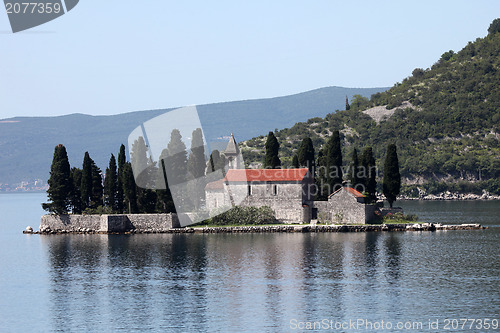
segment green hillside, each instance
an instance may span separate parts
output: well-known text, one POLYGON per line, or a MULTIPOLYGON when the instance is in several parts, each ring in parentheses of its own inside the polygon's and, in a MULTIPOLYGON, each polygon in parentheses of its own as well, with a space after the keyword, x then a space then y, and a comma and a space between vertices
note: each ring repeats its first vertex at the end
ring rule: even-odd
MULTIPOLYGON (((488 35, 468 44, 459 52, 448 51, 429 69, 415 69, 411 75, 385 92, 377 93, 368 98, 356 95, 350 102, 350 109, 329 114, 324 118, 313 118, 275 133, 281 145, 280 155, 283 165, 291 165, 292 156, 304 137, 311 137, 317 153, 333 130, 340 130, 342 135, 344 164, 349 163, 352 149, 373 146, 377 161, 381 166, 387 144, 394 143, 398 146, 402 175, 406 184, 436 182, 451 183, 461 181, 475 182, 489 180, 483 184, 495 192, 500 189, 500 103, 500 33, 493 23, 488 35)), ((259 136, 241 144, 247 166, 257 166, 263 159, 264 136, 259 136)))

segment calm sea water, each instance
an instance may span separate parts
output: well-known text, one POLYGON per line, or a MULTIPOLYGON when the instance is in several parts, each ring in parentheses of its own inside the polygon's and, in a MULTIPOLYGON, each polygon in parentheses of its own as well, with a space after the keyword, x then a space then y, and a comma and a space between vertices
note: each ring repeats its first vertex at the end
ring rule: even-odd
POLYGON ((38 228, 44 194, 0 194, 0 332, 122 332, 136 331, 159 332, 285 332, 304 331, 316 321, 316 330, 344 332, 423 332, 487 332, 500 330, 478 328, 478 319, 500 319, 500 202, 401 202, 407 212, 419 215, 421 220, 444 223, 480 223, 490 226, 489 230, 471 231, 317 234, 131 235, 67 235, 51 236, 25 235, 20 232, 28 225, 38 228), (448 320, 462 318, 476 320, 470 330, 471 321, 463 328, 448 320))

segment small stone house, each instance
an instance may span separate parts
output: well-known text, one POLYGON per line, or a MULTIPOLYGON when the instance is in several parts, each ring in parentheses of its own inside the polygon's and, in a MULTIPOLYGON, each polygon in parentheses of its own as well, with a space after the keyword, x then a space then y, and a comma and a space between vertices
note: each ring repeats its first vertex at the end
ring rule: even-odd
POLYGON ((366 197, 361 193, 350 187, 342 187, 328 197, 328 201, 316 202, 314 204, 319 219, 329 221, 333 223, 352 224, 364 224, 372 222, 375 217, 374 213, 376 209, 374 205, 368 205, 365 203, 366 197))
POLYGON ((311 211, 313 200, 311 187, 314 186, 312 176, 307 168, 300 169, 229 169, 224 179, 214 182, 208 183, 205 188, 206 198, 206 206, 209 211, 223 207, 230 207, 234 205, 259 207, 268 206, 274 210, 278 220, 287 223, 309 223, 311 218, 311 211))

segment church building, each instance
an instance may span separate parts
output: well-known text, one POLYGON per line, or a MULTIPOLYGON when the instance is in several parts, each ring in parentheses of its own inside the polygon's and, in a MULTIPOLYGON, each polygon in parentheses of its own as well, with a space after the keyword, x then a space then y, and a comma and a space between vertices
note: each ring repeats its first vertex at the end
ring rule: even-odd
POLYGON ((286 169, 244 169, 242 155, 232 134, 224 154, 228 168, 223 179, 208 183, 205 188, 206 208, 211 211, 236 205, 258 207, 267 206, 274 210, 276 219, 285 223, 310 223, 312 218, 336 223, 355 224, 364 224, 370 222, 374 214, 374 206, 364 204, 364 195, 349 187, 344 187, 329 196, 328 201, 313 201, 316 190, 313 177, 308 168, 286 169))

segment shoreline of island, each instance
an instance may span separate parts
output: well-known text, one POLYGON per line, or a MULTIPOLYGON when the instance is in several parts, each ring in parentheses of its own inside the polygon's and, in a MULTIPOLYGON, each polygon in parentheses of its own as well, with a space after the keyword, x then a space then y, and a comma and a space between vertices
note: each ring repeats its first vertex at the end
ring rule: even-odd
POLYGON ((320 233, 376 232, 394 232, 417 231, 439 231, 462 230, 483 230, 489 228, 478 224, 457 224, 457 225, 433 223, 388 223, 386 224, 346 225, 336 225, 294 224, 288 225, 284 224, 270 225, 230 226, 205 226, 166 228, 136 228, 128 230, 118 231, 107 231, 96 229, 80 227, 70 229, 52 229, 49 227, 44 227, 37 231, 27 229, 22 232, 28 234, 50 235, 73 234, 120 234, 124 235, 143 234, 189 234, 193 233, 202 234, 227 233, 320 233))

